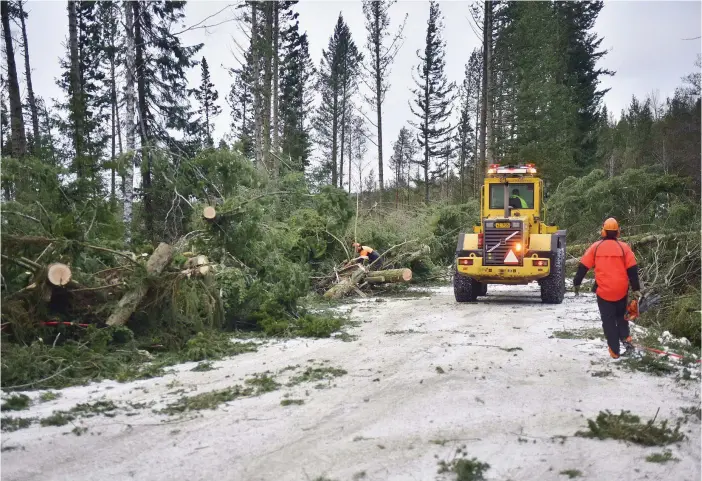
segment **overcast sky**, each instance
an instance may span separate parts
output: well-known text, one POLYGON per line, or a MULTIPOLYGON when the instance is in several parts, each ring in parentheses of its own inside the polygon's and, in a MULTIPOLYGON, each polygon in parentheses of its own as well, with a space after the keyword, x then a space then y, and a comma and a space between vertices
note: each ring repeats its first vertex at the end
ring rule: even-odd
MULTIPOLYGON (((702 51, 700 40, 683 40, 701 36, 701 1, 608 1, 600 14, 595 29, 604 40, 601 46, 610 52, 601 62, 601 67, 616 71, 616 76, 602 79, 602 86, 611 89, 605 96, 605 104, 617 115, 630 102, 632 95, 642 98, 656 90, 663 99, 681 85, 681 77, 693 71, 696 57, 702 51)), ((389 78, 391 86, 384 104, 384 158, 388 158, 400 128, 411 118, 408 102, 412 85, 411 72, 417 63, 416 51, 423 47, 429 8, 428 1, 400 1, 391 8, 392 26, 397 26, 407 14, 404 44, 394 64, 389 78)), ((63 94, 54 81, 60 75, 59 58, 65 55, 68 25, 65 1, 30 1, 26 8, 29 13, 27 25, 35 93, 46 99, 60 98, 63 94)), ((223 112, 216 121, 216 138, 229 131, 229 109, 224 100, 231 84, 226 68, 236 66, 235 41, 245 43, 245 37, 237 22, 231 21, 212 28, 194 30, 181 35, 185 44, 204 43, 201 54, 208 58, 214 84, 219 91, 223 112)), ((308 33, 312 58, 317 66, 341 11, 357 44, 365 52, 365 30, 361 1, 302 0, 297 7, 301 28, 308 33)), ((461 82, 465 65, 472 50, 480 45, 480 40, 470 27, 468 2, 440 2, 445 24, 443 35, 447 45, 446 72, 451 81, 461 82)), ((185 25, 191 26, 235 2, 201 1, 187 2, 185 25)), ((218 23, 236 17, 235 8, 228 8, 204 24, 218 23)), ((368 163, 377 162, 375 147, 369 145, 368 163)), ((192 82, 199 82, 198 68, 188 75, 192 82)), ((23 64, 18 49, 16 50, 18 66, 23 64)))

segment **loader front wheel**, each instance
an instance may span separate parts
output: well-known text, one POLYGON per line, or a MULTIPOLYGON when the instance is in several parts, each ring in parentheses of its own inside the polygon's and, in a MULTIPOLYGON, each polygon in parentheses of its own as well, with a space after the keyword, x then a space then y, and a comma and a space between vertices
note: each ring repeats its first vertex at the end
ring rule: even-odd
POLYGON ((559 248, 552 257, 551 264, 551 270, 549 276, 539 281, 540 285, 542 302, 548 304, 561 304, 565 295, 565 276, 566 272, 565 257, 565 248, 559 248))
POLYGON ((471 302, 476 302, 480 289, 480 284, 471 278, 455 272, 453 279, 455 300, 460 303, 471 302))

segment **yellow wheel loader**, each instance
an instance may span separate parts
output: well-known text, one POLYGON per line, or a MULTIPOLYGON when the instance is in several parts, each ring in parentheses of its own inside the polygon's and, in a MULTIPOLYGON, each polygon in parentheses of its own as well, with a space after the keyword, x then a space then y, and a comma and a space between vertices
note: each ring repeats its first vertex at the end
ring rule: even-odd
POLYGON ((513 166, 494 164, 489 166, 481 191, 481 224, 475 226, 472 233, 460 233, 458 239, 453 280, 456 302, 475 302, 478 297, 487 295, 488 284, 500 284, 517 285, 537 281, 540 285, 542 303, 561 304, 565 293, 565 242, 566 231, 546 224, 544 219, 543 180, 539 178, 534 164, 524 164, 513 166))

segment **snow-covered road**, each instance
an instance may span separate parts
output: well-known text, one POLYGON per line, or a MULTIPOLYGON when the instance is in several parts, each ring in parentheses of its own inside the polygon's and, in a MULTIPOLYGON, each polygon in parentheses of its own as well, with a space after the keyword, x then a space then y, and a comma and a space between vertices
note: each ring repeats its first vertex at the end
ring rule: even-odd
POLYGON ((258 351, 213 363, 216 370, 192 373, 193 363, 177 366, 174 373, 158 378, 122 384, 110 381, 61 391, 61 398, 12 414, 42 418, 80 403, 111 400, 120 406, 115 417, 80 418, 62 427, 41 427, 37 422, 29 428, 2 434, 2 481, 117 481, 121 480, 186 481, 297 481, 318 479, 417 480, 451 479, 437 473, 439 460, 452 460, 457 448, 464 445, 468 455, 490 464, 487 480, 564 480, 563 470, 579 470, 584 480, 651 480, 700 481, 700 423, 694 415, 682 428, 689 439, 669 447, 679 461, 660 464, 645 462, 645 456, 663 450, 572 436, 602 410, 629 410, 647 420, 660 408, 658 419, 674 420, 683 415, 681 408, 701 405, 699 383, 624 371, 609 361, 604 340, 551 338, 553 330, 576 331, 600 327, 595 300, 588 295, 575 299, 569 293, 561 306, 541 305, 537 287, 490 287, 489 296, 475 304, 455 304, 451 288, 433 288, 431 296, 354 301, 351 318, 360 323, 348 332, 357 337, 354 341, 297 339, 264 343, 258 351), (274 391, 221 404, 218 408, 171 416, 153 412, 182 397, 241 384, 252 375, 268 371, 282 385, 274 391), (348 373, 321 381, 292 380, 308 367, 343 369, 348 373), (280 405, 284 399, 303 400, 303 404, 280 405), (79 436, 71 431, 77 426, 88 429, 79 436), (611 375, 592 376, 610 370, 611 375))

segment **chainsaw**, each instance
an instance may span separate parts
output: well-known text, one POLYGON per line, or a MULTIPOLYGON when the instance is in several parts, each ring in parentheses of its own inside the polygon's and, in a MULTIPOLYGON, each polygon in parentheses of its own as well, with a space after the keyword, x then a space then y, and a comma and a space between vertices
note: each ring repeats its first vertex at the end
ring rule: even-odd
POLYGON ((639 300, 635 299, 632 299, 627 306, 624 318, 627 321, 634 321, 642 314, 659 304, 661 299, 659 295, 654 294, 652 295, 648 295, 642 296, 639 300))

